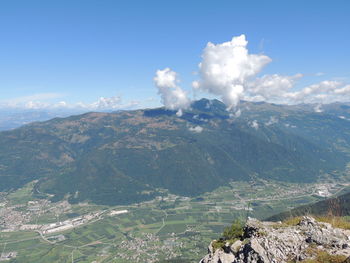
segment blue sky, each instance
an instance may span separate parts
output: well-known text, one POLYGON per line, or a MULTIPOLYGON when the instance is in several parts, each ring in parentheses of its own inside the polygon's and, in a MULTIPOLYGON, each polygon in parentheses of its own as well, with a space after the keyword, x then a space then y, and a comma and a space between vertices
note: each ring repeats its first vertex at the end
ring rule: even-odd
POLYGON ((41 101, 51 103, 62 101, 69 103, 92 103, 100 97, 121 96, 123 105, 129 105, 131 101, 138 101, 140 107, 161 105, 153 80, 156 70, 168 67, 177 72, 181 80, 181 87, 191 95, 191 82, 198 77, 193 73, 198 71, 198 65, 207 42, 219 43, 230 41, 232 37, 244 34, 249 43, 248 48, 250 53, 267 55, 273 60, 258 75, 269 74, 294 75, 300 72, 305 76, 295 84, 296 90, 325 80, 340 81, 346 86, 350 76, 350 36, 349 32, 350 20, 350 1, 302 0, 285 1, 219 1, 141 1, 123 1, 93 0, 57 1, 13 0, 0 2, 0 76, 1 102, 41 101))

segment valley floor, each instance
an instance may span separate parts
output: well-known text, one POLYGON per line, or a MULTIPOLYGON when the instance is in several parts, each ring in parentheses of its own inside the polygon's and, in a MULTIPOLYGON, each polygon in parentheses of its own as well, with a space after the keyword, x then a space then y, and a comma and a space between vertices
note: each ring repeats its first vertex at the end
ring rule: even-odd
POLYGON ((195 198, 176 196, 163 191, 163 197, 159 196, 153 200, 127 206, 108 207, 84 203, 72 205, 65 201, 57 203, 52 203, 46 199, 33 199, 31 195, 34 182, 21 189, 11 193, 0 193, 0 260, 7 260, 15 262, 113 262, 118 263, 127 262, 166 262, 171 259, 177 259, 181 262, 198 262, 201 256, 207 253, 207 247, 211 240, 217 238, 224 227, 239 217, 245 220, 248 216, 262 219, 279 212, 301 205, 317 201, 338 193, 350 187, 349 180, 345 178, 336 182, 328 180, 314 184, 293 184, 258 180, 254 183, 233 182, 214 191, 195 198))

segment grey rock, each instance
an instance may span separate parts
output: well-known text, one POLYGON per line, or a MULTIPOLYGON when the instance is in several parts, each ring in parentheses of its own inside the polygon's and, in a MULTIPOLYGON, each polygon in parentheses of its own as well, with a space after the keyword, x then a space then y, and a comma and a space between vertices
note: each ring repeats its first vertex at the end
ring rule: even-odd
POLYGON ((318 222, 313 217, 303 217, 299 224, 295 226, 286 226, 279 222, 262 222, 255 219, 249 219, 244 228, 243 240, 237 241, 230 245, 228 243, 221 249, 214 250, 211 242, 207 254, 199 263, 286 263, 292 259, 299 261, 309 258, 308 249, 311 246, 331 254, 343 255, 350 258, 350 234, 348 230, 333 228, 330 224, 318 222))

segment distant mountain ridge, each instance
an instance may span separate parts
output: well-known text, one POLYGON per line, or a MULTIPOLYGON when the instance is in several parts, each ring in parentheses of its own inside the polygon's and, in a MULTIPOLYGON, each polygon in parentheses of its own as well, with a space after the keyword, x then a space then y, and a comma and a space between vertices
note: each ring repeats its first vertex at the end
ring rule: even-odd
POLYGON ((48 121, 30 124, 17 129, 0 133, 0 191, 20 187, 31 180, 37 180, 36 192, 54 194, 53 200, 59 200, 68 195, 71 202, 88 201, 101 204, 123 204, 150 199, 159 194, 159 189, 166 189, 175 194, 193 196, 212 190, 230 181, 241 180, 253 180, 257 177, 268 179, 297 182, 313 182, 323 175, 337 176, 341 174, 349 160, 350 138, 350 110, 347 105, 337 104, 323 106, 324 112, 315 113, 312 105, 287 106, 265 103, 241 102, 242 115, 237 118, 232 117, 223 103, 217 100, 203 99, 192 103, 191 109, 186 110, 180 118, 172 111, 162 108, 111 113, 90 113, 64 118, 56 118, 48 121))
POLYGON ((44 121, 49 120, 56 117, 67 117, 73 114, 78 114, 78 112, 66 111, 57 111, 51 110, 53 111, 43 110, 22 110, 0 109, 0 131, 9 130, 14 129, 19 127, 33 122, 44 121))

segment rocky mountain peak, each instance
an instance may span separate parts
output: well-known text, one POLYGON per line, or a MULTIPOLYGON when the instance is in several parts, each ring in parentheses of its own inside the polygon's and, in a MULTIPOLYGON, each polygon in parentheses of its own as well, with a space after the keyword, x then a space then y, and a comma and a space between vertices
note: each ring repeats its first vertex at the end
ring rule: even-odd
POLYGON ((215 240, 211 243, 208 249, 208 254, 199 263, 279 263, 302 262, 306 259, 315 259, 315 262, 326 262, 318 260, 320 257, 327 258, 331 258, 335 261, 326 261, 329 262, 348 262, 350 255, 350 231, 334 227, 330 224, 316 221, 313 217, 304 216, 297 225, 288 225, 281 222, 262 222, 255 219, 249 219, 246 224, 243 230, 243 235, 241 239, 236 241, 226 242, 222 247, 214 249, 215 240))

